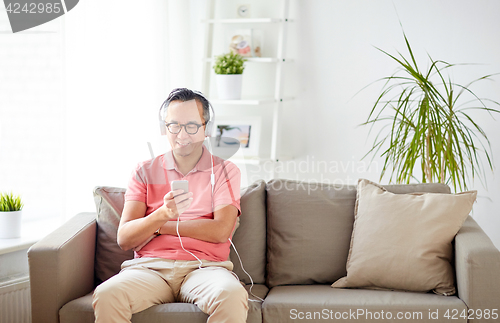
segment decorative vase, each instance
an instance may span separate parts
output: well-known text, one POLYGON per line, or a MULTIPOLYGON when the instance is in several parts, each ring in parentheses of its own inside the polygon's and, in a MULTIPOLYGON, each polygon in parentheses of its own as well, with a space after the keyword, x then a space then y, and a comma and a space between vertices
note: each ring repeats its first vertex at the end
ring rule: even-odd
POLYGON ((221 100, 237 100, 241 99, 242 81, 242 74, 216 74, 216 78, 218 94, 218 98, 221 100))
POLYGON ((20 211, 0 212, 0 239, 15 238, 21 238, 21 222, 22 210, 20 211))

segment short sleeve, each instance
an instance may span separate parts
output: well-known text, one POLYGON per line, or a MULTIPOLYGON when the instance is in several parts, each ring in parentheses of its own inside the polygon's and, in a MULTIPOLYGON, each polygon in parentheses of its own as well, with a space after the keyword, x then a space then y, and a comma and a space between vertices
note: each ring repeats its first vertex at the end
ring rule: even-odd
POLYGON ((125 201, 133 200, 134 201, 138 201, 146 203, 147 188, 146 183, 144 176, 145 175, 143 169, 140 164, 132 171, 132 172, 128 182, 128 186, 125 195, 125 201))
POLYGON ((238 217, 241 213, 240 202, 240 193, 241 173, 238 167, 234 164, 230 162, 226 161, 221 163, 217 173, 216 183, 214 191, 214 207, 221 205, 234 205, 238 210, 238 217))

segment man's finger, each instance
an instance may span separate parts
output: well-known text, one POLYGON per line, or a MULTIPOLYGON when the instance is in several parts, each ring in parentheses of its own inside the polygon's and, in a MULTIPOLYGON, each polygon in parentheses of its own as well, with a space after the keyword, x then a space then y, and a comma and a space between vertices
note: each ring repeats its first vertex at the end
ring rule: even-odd
POLYGON ((174 198, 175 202, 178 203, 183 201, 193 196, 193 193, 189 192, 188 193, 184 193, 179 195, 176 195, 174 198))
POLYGON ((177 207, 180 208, 189 207, 191 204, 193 200, 193 198, 188 198, 177 204, 177 207))
POLYGON ((191 198, 189 198, 177 204, 177 210, 178 214, 181 214, 189 208, 191 204, 193 199, 191 198))
POLYGON ((177 196, 182 195, 182 193, 185 191, 181 189, 179 189, 168 192, 164 197, 164 200, 167 199, 169 200, 172 199, 177 196))

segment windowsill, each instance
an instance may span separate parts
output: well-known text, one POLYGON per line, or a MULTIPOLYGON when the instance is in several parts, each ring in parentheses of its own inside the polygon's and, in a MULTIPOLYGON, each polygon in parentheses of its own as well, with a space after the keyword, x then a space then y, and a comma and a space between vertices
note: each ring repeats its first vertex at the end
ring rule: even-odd
POLYGON ((0 239, 0 255, 13 252, 20 250, 26 249, 30 247, 42 238, 56 229, 62 224, 60 218, 56 217, 57 218, 52 218, 37 220, 23 221, 21 229, 21 238, 5 239, 0 239))

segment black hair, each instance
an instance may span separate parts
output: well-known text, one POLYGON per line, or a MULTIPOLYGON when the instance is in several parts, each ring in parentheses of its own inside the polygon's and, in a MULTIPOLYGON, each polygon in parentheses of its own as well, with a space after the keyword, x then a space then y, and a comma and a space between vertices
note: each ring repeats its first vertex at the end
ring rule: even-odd
POLYGON ((196 100, 202 104, 203 110, 203 117, 206 124, 210 121, 210 104, 208 100, 204 96, 201 92, 192 90, 185 88, 177 88, 172 90, 165 101, 163 103, 160 109, 160 115, 164 120, 166 116, 167 110, 170 103, 174 101, 178 101, 185 102, 191 100, 196 100))

